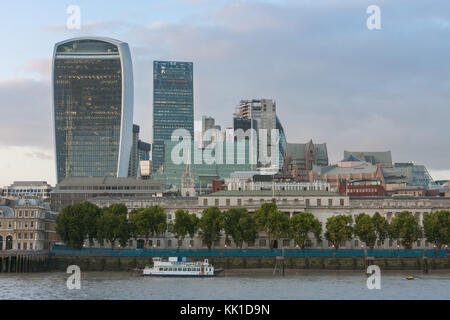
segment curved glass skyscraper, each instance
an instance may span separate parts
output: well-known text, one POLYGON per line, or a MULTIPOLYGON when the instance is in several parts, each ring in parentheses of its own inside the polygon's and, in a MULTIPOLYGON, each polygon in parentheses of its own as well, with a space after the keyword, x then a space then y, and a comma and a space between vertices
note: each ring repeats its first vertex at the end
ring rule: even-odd
POLYGON ((52 74, 56 169, 58 183, 68 176, 87 177, 127 177, 132 142, 133 112, 133 79, 131 54, 127 43, 107 38, 76 38, 57 43, 54 50, 52 74))

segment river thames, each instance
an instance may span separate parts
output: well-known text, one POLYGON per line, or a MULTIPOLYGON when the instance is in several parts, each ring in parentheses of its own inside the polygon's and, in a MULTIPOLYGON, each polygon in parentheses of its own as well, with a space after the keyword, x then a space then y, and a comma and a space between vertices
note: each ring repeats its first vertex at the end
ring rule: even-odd
POLYGON ((69 273, 0 274, 0 299, 73 299, 77 300, 104 299, 145 299, 158 300, 181 299, 207 300, 212 299, 224 300, 267 299, 275 300, 282 299, 362 299, 367 300, 378 299, 450 299, 450 271, 443 271, 424 274, 420 272, 398 272, 386 271, 381 273, 381 289, 367 289, 367 277, 363 272, 345 271, 288 271, 284 277, 274 275, 268 270, 247 270, 243 271, 226 271, 223 275, 213 278, 166 278, 144 277, 132 272, 85 272, 81 274, 81 289, 68 289, 66 285, 69 273), (407 275, 414 275, 415 280, 406 280, 407 275))

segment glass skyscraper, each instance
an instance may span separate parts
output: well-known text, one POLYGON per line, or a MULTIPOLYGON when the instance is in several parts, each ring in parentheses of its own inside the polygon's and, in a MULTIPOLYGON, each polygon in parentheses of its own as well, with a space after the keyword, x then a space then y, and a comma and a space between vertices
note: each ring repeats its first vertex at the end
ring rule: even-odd
POLYGON ((193 139, 194 135, 193 94, 193 62, 180 62, 154 61, 153 70, 153 130, 152 163, 154 172, 159 170, 164 161, 164 142, 171 139, 172 132, 177 129, 182 128, 187 130, 193 139))
POLYGON ((55 146, 57 179, 58 183, 66 177, 72 176, 81 177, 127 177, 132 142, 133 118, 133 78, 131 57, 128 44, 116 40, 104 38, 76 38, 57 43, 54 50, 52 75, 55 146))

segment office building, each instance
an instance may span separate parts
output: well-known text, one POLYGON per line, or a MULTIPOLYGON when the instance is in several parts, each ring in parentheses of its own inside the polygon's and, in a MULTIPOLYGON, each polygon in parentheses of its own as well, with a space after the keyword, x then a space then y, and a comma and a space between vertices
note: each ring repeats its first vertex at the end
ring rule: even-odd
POLYGON ((171 139, 172 133, 177 129, 186 129, 193 140, 194 134, 194 117, 193 86, 193 62, 184 62, 154 61, 153 68, 153 138, 152 161, 153 171, 158 171, 164 162, 164 142, 171 139))
POLYGON ((83 177, 127 177, 129 166, 133 129, 133 77, 131 57, 128 44, 120 41, 106 38, 76 38, 57 43, 54 50, 53 61, 53 96, 54 130, 57 183, 70 176, 83 177))

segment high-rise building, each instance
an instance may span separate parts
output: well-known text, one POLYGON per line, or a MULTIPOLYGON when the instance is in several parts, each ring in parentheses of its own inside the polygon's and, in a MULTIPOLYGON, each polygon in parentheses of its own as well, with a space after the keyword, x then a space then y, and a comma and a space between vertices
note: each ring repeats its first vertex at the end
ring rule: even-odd
POLYGON ((152 158, 153 170, 158 171, 164 162, 164 141, 170 140, 174 130, 179 129, 185 129, 189 132, 192 140, 194 136, 193 95, 193 62, 180 62, 154 61, 153 70, 153 95, 153 104, 154 108, 153 113, 153 143, 152 158))
POLYGON ((141 175, 140 168, 140 161, 143 160, 149 161, 149 153, 151 148, 150 144, 142 141, 139 138, 140 127, 134 123, 133 128, 132 145, 131 149, 129 166, 128 171, 128 177, 138 177, 141 175))
POLYGON ((282 168, 286 143, 286 139, 283 127, 276 113, 276 102, 271 99, 254 99, 250 100, 241 100, 234 115, 233 124, 235 130, 240 129, 247 130, 252 129, 258 132, 258 166, 262 166, 261 163, 260 152, 262 145, 263 138, 261 129, 266 130, 267 135, 266 139, 267 143, 267 154, 270 158, 271 148, 271 136, 272 130, 278 130, 279 136, 278 151, 278 169, 282 168))
POLYGON ((133 124, 132 135, 132 144, 131 148, 129 165, 128 170, 128 177, 137 177, 138 173, 139 163, 138 146, 139 138, 140 127, 138 125, 134 124, 133 124))
POLYGON ((120 41, 106 38, 75 38, 55 44, 53 59, 53 101, 55 144, 57 182, 69 176, 85 177, 89 176, 98 177, 127 177, 131 151, 133 126, 133 77, 131 56, 128 44, 120 41))

